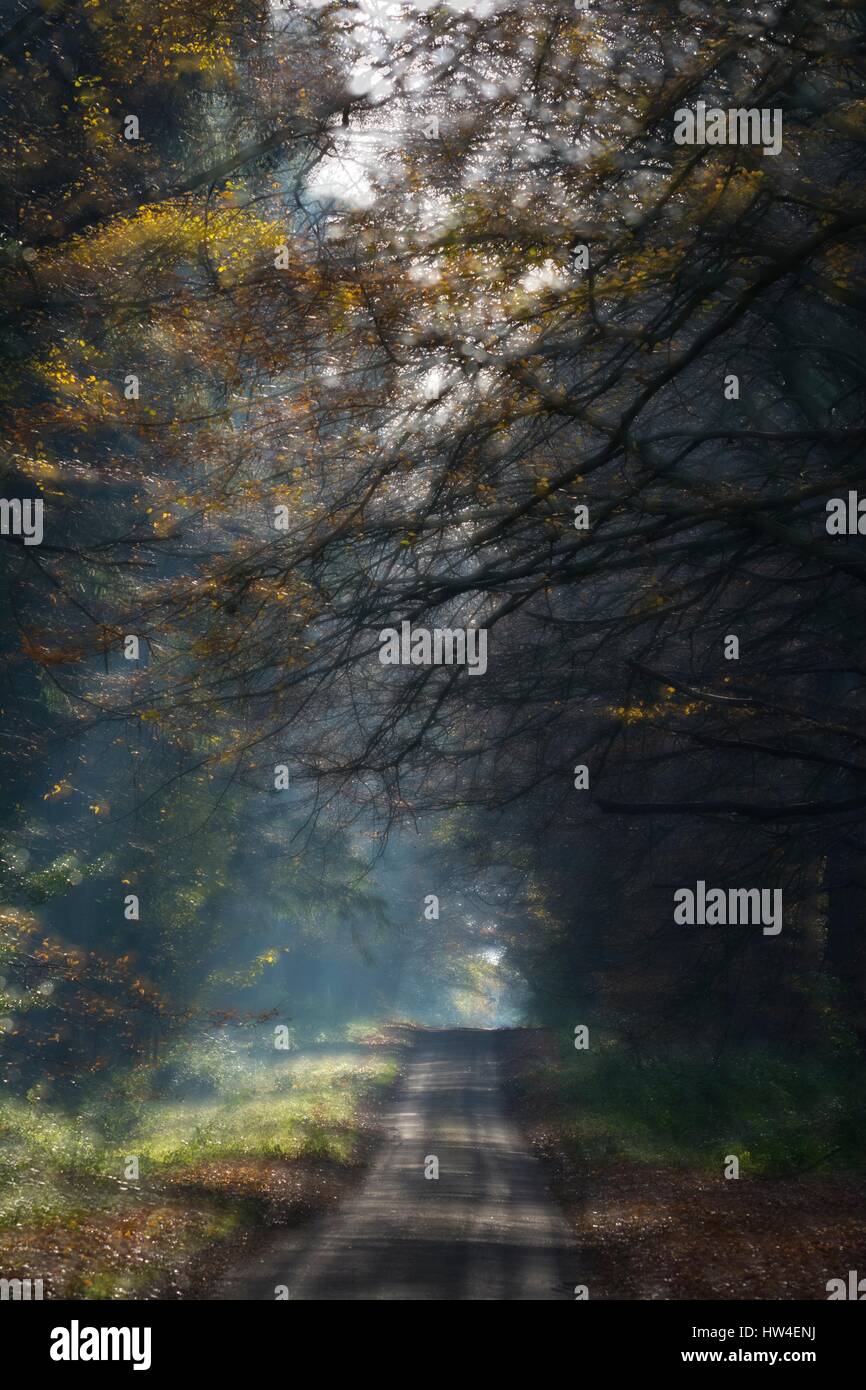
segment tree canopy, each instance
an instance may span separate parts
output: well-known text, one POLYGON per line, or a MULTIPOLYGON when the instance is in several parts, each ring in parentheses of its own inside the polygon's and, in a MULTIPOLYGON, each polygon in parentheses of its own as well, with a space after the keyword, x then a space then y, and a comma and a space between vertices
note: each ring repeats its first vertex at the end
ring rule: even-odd
POLYGON ((292 918, 299 980, 306 933, 357 960, 420 899, 390 893, 361 867, 378 859, 389 828, 432 827, 428 877, 446 874, 472 902, 438 969, 495 926, 542 1019, 560 1015, 582 990, 636 1029, 645 1003, 654 1027, 687 1029, 707 1012, 719 1038, 731 1027, 732 997, 753 1029, 791 1032, 810 973, 824 972, 808 1011, 812 1029, 832 999, 843 1029, 866 1037, 866 952, 858 922, 864 893, 863 532, 856 523, 864 438, 862 10, 846 3, 620 5, 323 3, 62 0, 9 7, 0 38, 2 356, 3 495, 44 504, 42 544, 4 533, 3 732, 6 759, 4 959, 13 967, 16 1017, 42 1018, 41 1045, 64 1051, 80 1014, 101 1020, 73 1067, 102 1065, 106 1015, 132 1051, 148 1048, 157 1022, 226 1007, 237 972, 255 979, 282 938, 272 906, 251 926, 237 906, 252 892, 292 918), (773 957, 748 933, 700 936, 685 954, 669 916, 671 887, 699 878, 784 888, 788 932, 773 957), (458 666, 382 665, 379 634, 403 624, 488 634, 483 679, 458 666), (711 108, 776 112, 782 145, 677 142, 678 111, 711 108), (833 534, 826 508, 854 493, 855 530, 833 534), (123 913, 128 896, 138 898, 147 932, 123 913))

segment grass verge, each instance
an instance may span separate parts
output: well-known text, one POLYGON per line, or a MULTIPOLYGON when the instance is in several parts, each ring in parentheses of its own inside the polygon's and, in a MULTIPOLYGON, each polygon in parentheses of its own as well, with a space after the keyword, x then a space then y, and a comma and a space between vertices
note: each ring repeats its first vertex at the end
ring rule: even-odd
POLYGON ((43 1280, 45 1298, 101 1299, 202 1297, 230 1260, 272 1227, 295 1223, 339 1200, 360 1175, 378 1138, 380 1117, 398 1075, 399 1053, 394 1047, 354 1045, 288 1055, 268 1066, 237 1068, 213 1095, 140 1104, 122 1139, 107 1140, 94 1113, 66 1114, 35 1098, 0 1101, 0 1276, 43 1280), (131 1178, 132 1159, 137 1159, 139 1178, 131 1178))
POLYGON ((847 1061, 790 1060, 742 1050, 717 1067, 692 1055, 639 1063, 613 1045, 579 1053, 562 1045, 544 1030, 514 1031, 507 1085, 514 1115, 545 1166, 552 1191, 566 1209, 581 1248, 574 1282, 587 1284, 592 1299, 827 1299, 826 1281, 866 1267, 866 1181, 862 1143, 862 1096, 854 1081, 858 1070, 847 1061), (739 1179, 724 1177, 732 1155, 739 1159, 739 1179))

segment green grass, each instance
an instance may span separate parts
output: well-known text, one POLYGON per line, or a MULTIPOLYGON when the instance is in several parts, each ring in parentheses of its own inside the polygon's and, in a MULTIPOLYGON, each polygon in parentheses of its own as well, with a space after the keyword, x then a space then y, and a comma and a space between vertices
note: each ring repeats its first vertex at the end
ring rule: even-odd
POLYGON ((138 1133, 129 1137, 123 1152, 137 1152, 143 1164, 156 1168, 223 1158, 254 1158, 287 1159, 314 1157, 350 1164, 356 1156, 360 1134, 355 1125, 359 1104, 366 1094, 388 1087, 396 1077, 397 1065, 393 1058, 375 1056, 361 1061, 349 1056, 341 1058, 301 1058, 260 1077, 254 1091, 233 1099, 160 1105, 150 1108, 138 1133))
POLYGON ((674 1164, 715 1171, 726 1154, 738 1154, 744 1171, 780 1175, 812 1170, 863 1171, 864 1096, 853 1059, 784 1058, 756 1049, 742 1050, 717 1063, 682 1052, 638 1063, 619 1046, 604 1044, 584 1052, 566 1049, 553 1061, 529 1063, 522 1071, 518 1085, 523 1102, 536 1119, 555 1128, 577 1157, 589 1162, 621 1158, 648 1164, 674 1164))
POLYGON ((379 1106, 397 1076, 398 1059, 379 1048, 344 1047, 325 1054, 295 1053, 256 1062, 248 1052, 215 1059, 211 1051, 184 1052, 184 1067, 175 1071, 183 1092, 204 1081, 216 1091, 205 1099, 135 1099, 143 1078, 134 1078, 78 1114, 63 1112, 37 1096, 0 1099, 0 1267, 51 1280, 52 1297, 87 1298, 152 1297, 198 1258, 231 1237, 265 1219, 271 1203, 290 1202, 294 1213, 326 1200, 320 1193, 323 1173, 346 1172, 365 1158, 379 1106), (126 1181, 124 1169, 129 1155, 139 1157, 139 1181, 126 1181), (294 1163, 296 1175, 284 1189, 285 1175, 294 1163))
POLYGON ((140 1104, 137 1118, 121 1142, 104 1140, 92 1115, 62 1113, 43 1102, 6 1098, 0 1101, 0 1228, 26 1218, 58 1217, 68 1209, 70 1185, 123 1179, 126 1156, 138 1155, 141 1180, 217 1160, 319 1158, 346 1165, 357 1159, 361 1133, 357 1120, 364 1098, 387 1090, 396 1077, 397 1060, 374 1051, 367 1057, 348 1053, 322 1057, 290 1054, 281 1064, 247 1068, 234 1090, 203 1100, 140 1104))

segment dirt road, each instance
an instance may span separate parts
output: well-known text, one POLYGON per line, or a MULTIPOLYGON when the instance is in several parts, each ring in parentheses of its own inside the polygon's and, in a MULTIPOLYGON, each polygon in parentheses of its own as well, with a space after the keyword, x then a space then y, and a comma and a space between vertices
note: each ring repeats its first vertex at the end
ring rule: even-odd
POLYGON ((282 1233, 246 1265, 231 1271, 214 1295, 221 1299, 274 1300, 277 1286, 285 1285, 292 1300, 571 1300, 581 1274, 577 1247, 563 1217, 546 1192, 539 1166, 506 1113, 500 1079, 501 1036, 494 1031, 456 1030, 422 1034, 407 1066, 403 1084, 389 1118, 388 1136, 361 1188, 338 1209, 296 1230, 282 1233))

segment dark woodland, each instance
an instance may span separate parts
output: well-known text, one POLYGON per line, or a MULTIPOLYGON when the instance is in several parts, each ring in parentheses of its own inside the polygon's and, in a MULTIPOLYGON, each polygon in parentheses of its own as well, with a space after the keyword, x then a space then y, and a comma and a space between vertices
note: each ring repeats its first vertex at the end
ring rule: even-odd
POLYGON ((866 621, 864 7, 844 0, 682 0, 258 3, 253 0, 5 0, 0 9, 0 380, 2 623, 0 630, 0 1273, 65 1299, 356 1298, 824 1299, 866 1263, 866 621), (325 1213, 363 1249, 355 1198, 405 1210, 413 1233, 381 1268, 312 1276, 310 1220, 325 1213), (755 141, 682 137, 697 108, 771 116, 755 141), (517 1209, 546 1231, 542 1272, 513 1245, 517 1209), (473 1202, 487 1203, 495 1235, 465 1234, 473 1202), (447 633, 454 661, 411 643, 417 633, 447 633), (485 1106, 474 1141, 455 1094, 485 1106), (476 1186, 489 1165, 506 1195, 476 1186))

